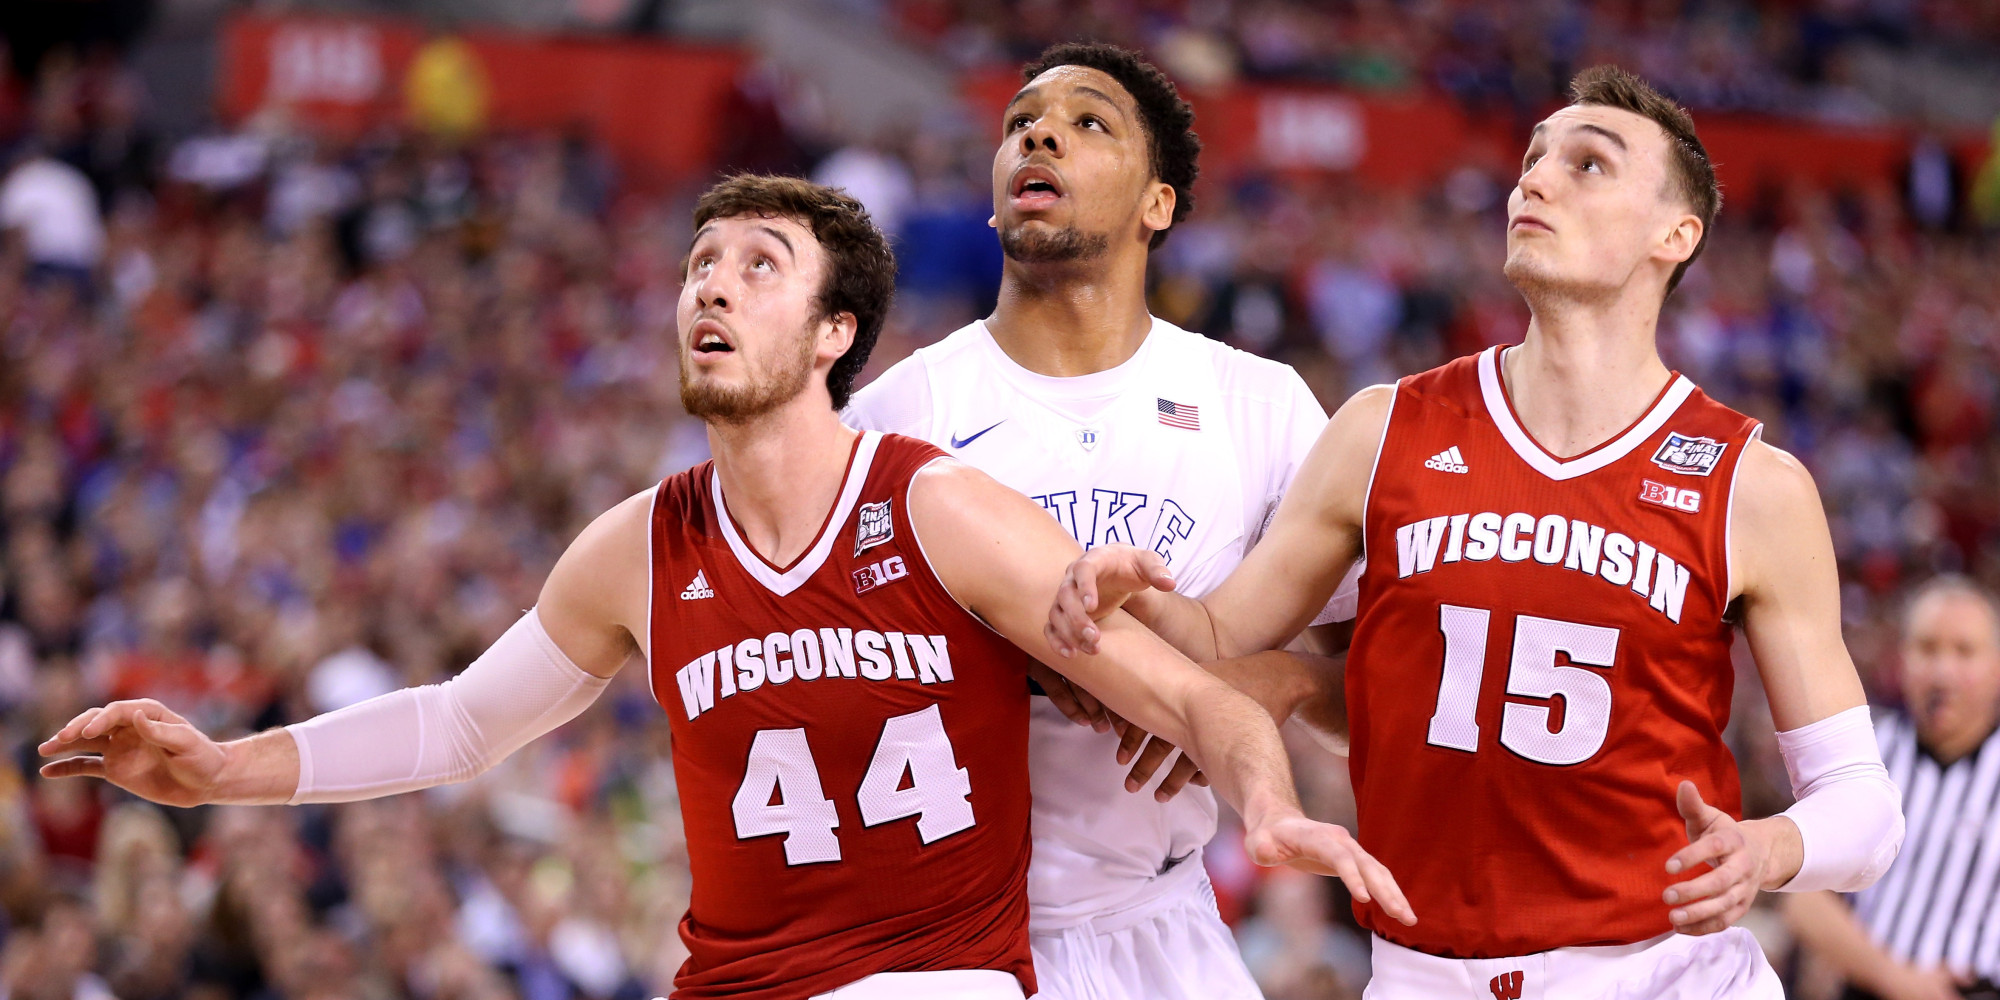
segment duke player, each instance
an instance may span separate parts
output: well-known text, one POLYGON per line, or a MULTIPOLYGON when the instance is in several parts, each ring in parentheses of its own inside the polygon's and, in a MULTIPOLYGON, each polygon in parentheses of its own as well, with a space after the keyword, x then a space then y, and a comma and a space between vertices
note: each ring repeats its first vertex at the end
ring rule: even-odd
MULTIPOLYGON (((1189 108, 1162 73, 1129 52, 1101 44, 1055 46, 1023 70, 1028 84, 1009 103, 993 168, 994 221, 1007 259, 995 313, 915 353, 857 394, 847 413, 850 424, 929 440, 1033 499, 1077 541, 1087 546, 1125 542, 1155 552, 1196 595, 1222 581, 1255 540, 1327 418, 1291 368, 1225 346, 1150 316, 1144 299, 1148 253, 1189 210, 1199 148, 1189 108)), ((1241 1000, 1260 996, 1215 908, 1200 856, 1218 821, 1214 796, 1199 786, 1175 795, 1193 771, 1184 757, 1163 780, 1145 782, 1166 748, 1153 742, 1128 780, 1119 737, 1066 723, 1064 704, 1091 696, 1044 676, 1031 710, 1030 774, 1034 806, 1034 857, 1030 872, 1031 937, 1043 996, 1057 1000, 1241 1000)), ((1269 669, 1245 687, 1281 721, 1316 690, 1315 659, 1280 656, 1256 661, 1269 669)), ((1217 666, 1234 682, 1248 663, 1217 666)))
POLYGON ((1050 619, 1060 647, 1093 650, 1088 613, 1126 604, 1196 658, 1270 647, 1306 621, 1358 553, 1369 554, 1346 679, 1361 842, 1397 872, 1424 922, 1402 927, 1365 902, 1355 912, 1376 935, 1370 998, 1780 997, 1777 981, 1748 931, 1732 927, 1760 890, 1860 890, 1880 876, 1901 846, 1900 796, 1881 765, 1857 675, 1842 642, 1833 548, 1812 479, 1794 458, 1759 440, 1760 425, 1711 399, 1661 363, 1653 339, 1662 302, 1701 247, 1720 201, 1713 170, 1686 114, 1634 76, 1601 66, 1572 83, 1574 102, 1535 127, 1510 204, 1506 272, 1532 308, 1525 340, 1357 394, 1328 424, 1262 543, 1221 587, 1196 603, 1145 586, 1172 583, 1143 549, 1093 549, 1074 567, 1050 619), (1778 817, 1743 822, 1735 764, 1723 743, 1733 677, 1729 650, 1736 625, 1749 637, 1798 803, 1778 817))
MULTIPOLYGON (((1026 656, 1053 657, 1042 635, 1046 602, 1079 547, 1030 502, 919 440, 845 428, 836 413, 881 329, 895 268, 884 239, 851 197, 795 179, 734 177, 701 199, 678 312, 683 405, 706 422, 714 458, 618 505, 587 528, 556 565, 535 607, 461 675, 228 744, 214 743, 155 701, 128 701, 84 712, 41 748, 91 753, 46 764, 45 776, 101 776, 143 797, 173 805, 349 801, 467 779, 583 710, 634 652, 647 659, 652 692, 669 715, 693 884, 681 931, 691 955, 676 980, 675 998, 1018 1000, 1035 989, 1027 938, 1026 656)), ((1184 741, 1226 797, 1244 809, 1256 859, 1344 875, 1352 886, 1406 912, 1391 880, 1344 832, 1299 814, 1282 745, 1262 710, 1125 618, 1107 620, 1106 655, 1064 665, 1119 711, 1184 741)))

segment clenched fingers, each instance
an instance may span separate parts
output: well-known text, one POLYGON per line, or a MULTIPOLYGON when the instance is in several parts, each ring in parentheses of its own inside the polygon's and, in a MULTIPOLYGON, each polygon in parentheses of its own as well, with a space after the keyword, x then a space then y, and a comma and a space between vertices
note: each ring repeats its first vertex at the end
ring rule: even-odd
POLYGON ((1029 676, 1040 688, 1042 692, 1063 715, 1075 724, 1082 726, 1092 726, 1093 720, 1085 710, 1064 678, 1039 661, 1031 660, 1029 664, 1029 676))
POLYGON ((1198 765, 1183 752, 1176 760, 1172 768, 1155 792, 1156 801, 1167 802, 1176 795, 1188 784, 1198 779, 1204 787, 1207 783, 1198 765))
MULTIPOLYGON (((1145 765, 1145 773, 1148 777, 1165 757, 1165 752, 1156 751, 1148 741, 1150 734, 1142 728, 1130 724, 1114 715, 1114 726, 1121 736, 1116 758, 1119 764, 1128 764, 1133 762, 1135 755, 1144 760, 1147 755, 1151 755, 1151 763, 1145 765), (1142 745, 1146 748, 1146 754, 1140 754, 1142 745)), ((1134 767, 1133 774, 1141 773, 1139 767, 1134 767)), ((1128 790, 1135 790, 1128 782, 1128 790)))
POLYGON ((1667 904, 1674 905, 1708 898, 1724 892, 1734 886, 1749 880, 1750 864, 1739 855, 1729 858, 1716 868, 1697 877, 1671 886, 1664 891, 1662 898, 1667 904))
POLYGON ((1738 884, 1720 895, 1671 910, 1668 917, 1677 930, 1687 933, 1706 933, 1711 931, 1700 929, 1712 926, 1715 931, 1731 925, 1747 911, 1754 897, 1754 889, 1738 884))
POLYGON ((1702 863, 1718 864, 1720 860, 1744 849, 1747 844, 1740 828, 1731 825, 1703 835, 1671 857, 1666 864, 1667 874, 1678 874, 1702 863))

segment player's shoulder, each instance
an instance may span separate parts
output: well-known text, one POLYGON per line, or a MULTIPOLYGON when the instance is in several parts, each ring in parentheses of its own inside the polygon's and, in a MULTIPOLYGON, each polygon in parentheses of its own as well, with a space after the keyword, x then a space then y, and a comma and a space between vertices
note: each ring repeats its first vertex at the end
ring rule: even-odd
POLYGON ((938 392, 937 386, 956 377, 977 377, 977 361, 972 351, 984 333, 982 323, 974 322, 898 361, 852 395, 844 412, 848 423, 862 428, 924 435, 938 392))
POLYGON ((1296 370, 1288 364, 1239 349, 1218 340, 1184 329, 1164 320, 1156 320, 1153 333, 1170 352, 1188 355, 1189 359, 1216 373, 1220 390, 1225 396, 1243 400, 1290 405, 1302 397, 1311 398, 1311 392, 1296 370))
POLYGON ((1745 443, 1732 490, 1735 509, 1754 522, 1765 520, 1782 522, 1808 509, 1817 509, 1820 503, 1817 487, 1810 471, 1799 458, 1753 434, 1745 443))

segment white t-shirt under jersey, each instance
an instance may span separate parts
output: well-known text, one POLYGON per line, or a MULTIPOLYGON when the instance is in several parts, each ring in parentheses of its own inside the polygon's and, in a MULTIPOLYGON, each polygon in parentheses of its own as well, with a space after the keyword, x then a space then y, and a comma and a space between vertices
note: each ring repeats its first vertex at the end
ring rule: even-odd
MULTIPOLYGON (((1111 370, 1070 378, 1042 376, 1018 365, 1001 350, 982 322, 974 322, 896 365, 854 396, 845 417, 852 426, 910 435, 933 443, 1037 501, 1085 546, 1119 542, 1151 548, 1165 557, 1183 593, 1198 597, 1217 587, 1253 545, 1328 418, 1291 367, 1242 352, 1157 319, 1135 356, 1111 370)), ((1210 790, 1191 786, 1165 805, 1122 787, 1127 768, 1115 762, 1116 737, 1071 724, 1043 697, 1031 709, 1030 774, 1033 797, 1033 858, 1029 879, 1032 922, 1037 930, 1061 929, 1144 896, 1149 883, 1174 863, 1200 863, 1196 853, 1216 832, 1216 803, 1210 790)), ((1354 593, 1348 585, 1322 619, 1352 617, 1354 593)))

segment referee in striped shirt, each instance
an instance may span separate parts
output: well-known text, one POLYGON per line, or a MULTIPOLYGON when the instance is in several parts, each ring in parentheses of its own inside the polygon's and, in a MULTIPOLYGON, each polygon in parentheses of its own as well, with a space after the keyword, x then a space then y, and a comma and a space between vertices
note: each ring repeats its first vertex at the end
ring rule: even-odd
POLYGON ((1844 974, 1849 984, 1845 1000, 1957 1000, 1962 997, 2000 998, 2000 852, 2000 607, 1991 595, 1965 577, 1945 576, 1928 582, 1910 599, 1903 628, 1900 669, 1905 712, 1877 712, 1877 737, 1886 766, 1903 794, 1908 829, 1903 851, 1877 885, 1846 899, 1827 892, 1788 895, 1784 911, 1802 945, 1844 974))

